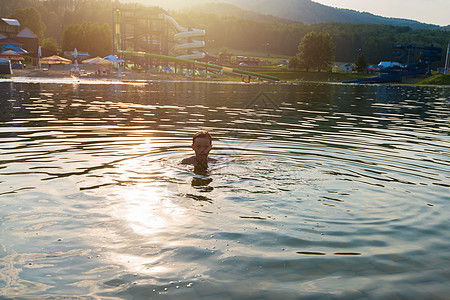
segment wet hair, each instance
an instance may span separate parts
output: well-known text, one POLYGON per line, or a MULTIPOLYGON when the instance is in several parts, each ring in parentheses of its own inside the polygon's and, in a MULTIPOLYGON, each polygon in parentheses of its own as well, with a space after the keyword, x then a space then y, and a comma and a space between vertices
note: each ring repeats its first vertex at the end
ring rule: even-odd
POLYGON ((193 143, 194 143, 196 138, 205 138, 205 137, 209 139, 210 144, 212 144, 212 138, 209 132, 204 130, 196 132, 194 136, 193 137, 193 143))

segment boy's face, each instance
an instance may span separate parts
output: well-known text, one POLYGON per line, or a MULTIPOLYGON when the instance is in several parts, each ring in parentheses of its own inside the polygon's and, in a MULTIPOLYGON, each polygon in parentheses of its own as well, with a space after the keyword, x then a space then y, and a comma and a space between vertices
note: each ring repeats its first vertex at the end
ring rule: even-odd
POLYGON ((206 137, 197 137, 192 145, 192 149, 193 149, 197 158, 197 159, 206 161, 209 153, 212 147, 210 140, 206 137))

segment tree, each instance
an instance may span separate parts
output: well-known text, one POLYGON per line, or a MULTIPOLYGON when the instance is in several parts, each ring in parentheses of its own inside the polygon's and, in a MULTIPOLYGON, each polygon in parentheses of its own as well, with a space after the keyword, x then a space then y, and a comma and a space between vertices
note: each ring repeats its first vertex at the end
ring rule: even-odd
POLYGON ((299 51, 298 55, 301 62, 306 67, 307 71, 311 68, 316 68, 320 72, 323 68, 327 68, 334 60, 334 56, 335 46, 329 33, 317 32, 312 31, 305 35, 302 39, 298 47, 299 51))
POLYGON ((42 40, 41 43, 40 42, 42 48, 56 52, 57 52, 58 48, 58 42, 53 38, 46 38, 42 40))
POLYGON ((289 59, 288 66, 287 66, 289 70, 295 70, 300 64, 298 57, 299 56, 294 56, 289 59))
POLYGON ((46 26, 42 20, 41 15, 37 9, 33 7, 29 7, 21 9, 16 9, 10 17, 16 19, 20 22, 22 29, 26 27, 30 29, 34 33, 41 39, 44 37, 44 33, 46 28, 46 26))
POLYGON ((358 73, 359 72, 362 72, 367 68, 368 64, 367 60, 363 54, 360 54, 357 59, 355 63, 357 68, 358 73))
POLYGON ((76 48, 80 51, 88 52, 92 56, 106 56, 112 52, 112 32, 110 26, 107 24, 100 26, 96 23, 92 24, 88 22, 81 24, 73 24, 66 27, 63 33, 61 44, 63 51, 70 51, 76 48))

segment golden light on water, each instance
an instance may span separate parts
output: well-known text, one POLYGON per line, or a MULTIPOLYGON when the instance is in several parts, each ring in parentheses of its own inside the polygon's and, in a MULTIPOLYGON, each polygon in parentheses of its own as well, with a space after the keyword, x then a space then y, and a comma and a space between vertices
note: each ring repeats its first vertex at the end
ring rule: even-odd
POLYGON ((186 217, 185 209, 175 204, 171 201, 162 197, 167 192, 162 188, 154 188, 147 186, 133 186, 132 189, 124 189, 117 194, 118 198, 115 200, 116 204, 111 214, 118 219, 126 222, 135 233, 144 236, 152 236, 161 231, 178 226, 182 225, 186 217), (118 199, 122 200, 117 203, 118 199))
MULTIPOLYGON (((126 185, 115 185, 104 190, 107 193, 102 195, 106 200, 101 208, 107 219, 108 225, 99 232, 94 232, 97 236, 102 235, 102 246, 108 249, 103 256, 111 263, 121 265, 130 273, 153 275, 177 272, 178 266, 166 265, 167 253, 161 249, 170 249, 178 247, 180 242, 180 236, 184 236, 193 221, 192 217, 187 208, 176 201, 176 192, 169 191, 168 186, 151 179, 156 177, 161 178, 171 178, 175 176, 170 168, 161 170, 161 161, 147 156, 142 156, 121 162, 111 173, 111 178, 130 183, 126 185), (154 254, 150 256, 143 255, 142 252, 154 254)), ((133 153, 140 153, 151 146, 151 139, 146 139, 145 143, 134 146, 133 153)))

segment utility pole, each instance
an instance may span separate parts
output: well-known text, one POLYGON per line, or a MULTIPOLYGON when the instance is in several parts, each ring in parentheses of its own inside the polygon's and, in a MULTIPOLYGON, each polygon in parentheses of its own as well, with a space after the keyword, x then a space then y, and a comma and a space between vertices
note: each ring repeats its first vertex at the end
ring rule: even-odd
POLYGON ((444 74, 447 74, 448 72, 449 55, 450 49, 450 41, 448 44, 446 55, 446 60, 445 65, 444 74))

